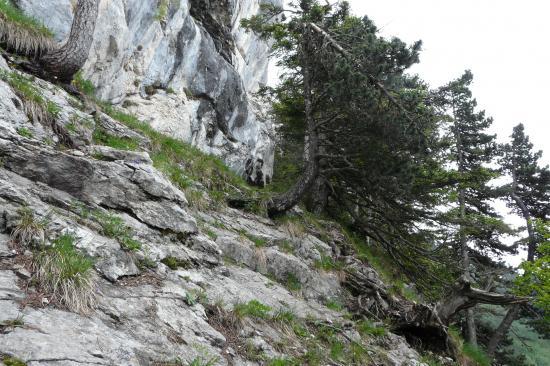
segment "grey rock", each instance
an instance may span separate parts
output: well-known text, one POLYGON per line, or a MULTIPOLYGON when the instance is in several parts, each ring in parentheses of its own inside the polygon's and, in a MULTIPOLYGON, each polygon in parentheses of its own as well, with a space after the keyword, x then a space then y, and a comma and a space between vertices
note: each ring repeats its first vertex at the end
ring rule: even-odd
MULTIPOLYGON (((103 1, 100 5, 100 12, 89 60, 84 69, 84 75, 98 86, 97 94, 100 98, 125 106, 157 129, 195 145, 204 151, 220 156, 234 169, 255 183, 262 184, 271 178, 273 167, 273 127, 271 121, 265 118, 261 107, 250 95, 267 82, 268 45, 240 27, 240 20, 258 13, 262 3, 282 4, 281 0, 230 0, 207 9, 200 9, 198 1, 184 0, 172 2, 164 20, 157 17, 158 0, 131 0, 125 1, 103 1)), ((64 39, 68 34, 72 20, 71 0, 20 0, 19 4, 27 13, 41 20, 55 32, 58 40, 64 39)))

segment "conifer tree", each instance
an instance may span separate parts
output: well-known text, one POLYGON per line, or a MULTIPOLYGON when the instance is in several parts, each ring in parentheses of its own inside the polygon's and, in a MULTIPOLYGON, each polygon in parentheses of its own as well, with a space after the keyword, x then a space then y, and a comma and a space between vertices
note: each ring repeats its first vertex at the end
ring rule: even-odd
MULTIPOLYGON (((547 221, 550 214, 550 171, 548 166, 541 167, 539 161, 542 155, 542 151, 533 151, 533 145, 525 134, 524 124, 519 124, 514 127, 510 142, 501 147, 502 154, 500 164, 503 171, 511 179, 510 183, 502 187, 508 200, 508 206, 524 219, 527 231, 527 261, 524 268, 538 268, 533 264, 537 259, 537 254, 548 257, 548 247, 543 251, 539 250, 540 244, 547 241, 544 229, 536 230, 536 223, 547 221)), ((489 355, 494 356, 498 346, 506 336, 512 324, 520 316, 521 308, 518 304, 510 308, 490 339, 487 348, 489 355)), ((547 259, 538 262, 546 265, 539 265, 540 271, 533 270, 529 272, 541 275, 522 276, 522 287, 528 289, 537 282, 541 289, 547 290, 550 284, 540 279, 548 280, 547 274, 542 276, 543 271, 548 269, 547 259)), ((524 295, 529 295, 529 291, 520 291, 524 295)))
MULTIPOLYGON (((485 111, 476 111, 477 105, 470 88, 474 76, 467 70, 461 77, 440 88, 440 101, 445 107, 449 115, 448 133, 449 147, 449 174, 455 178, 456 184, 450 189, 451 208, 446 214, 445 220, 455 224, 456 228, 453 243, 459 258, 462 277, 467 281, 473 282, 472 256, 482 256, 489 252, 500 252, 508 250, 500 241, 500 235, 508 230, 492 207, 490 202, 496 195, 495 190, 490 187, 489 182, 498 175, 496 170, 489 167, 498 153, 494 135, 486 133, 493 120, 485 116, 485 111)), ((477 345, 476 329, 473 308, 466 310, 466 340, 472 344, 477 345)))

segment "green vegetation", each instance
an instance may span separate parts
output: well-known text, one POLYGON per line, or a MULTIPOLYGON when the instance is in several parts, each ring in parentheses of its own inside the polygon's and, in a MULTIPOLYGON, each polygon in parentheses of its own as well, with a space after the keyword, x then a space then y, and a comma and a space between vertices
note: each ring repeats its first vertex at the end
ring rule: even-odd
POLYGON ((42 35, 46 37, 53 38, 53 33, 49 29, 35 19, 26 15, 18 8, 11 4, 11 1, 7 0, 0 0, 0 18, 5 21, 11 22, 17 25, 18 27, 23 28, 31 32, 42 35))
POLYGON ((284 284, 287 289, 294 293, 300 292, 302 285, 297 276, 290 272, 286 275, 286 279, 284 284))
POLYGON ((330 309, 336 311, 340 311, 344 310, 344 306, 337 300, 339 299, 329 299, 329 300, 325 302, 325 306, 330 309))
POLYGON ((476 366, 491 366, 492 363, 491 360, 485 352, 480 348, 476 346, 472 345, 468 343, 465 343, 462 350, 464 355, 474 362, 476 366))
POLYGON ((87 96, 93 98, 95 97, 96 88, 94 84, 89 80, 85 79, 83 76, 82 71, 79 71, 74 77, 72 82, 74 86, 87 96))
POLYGON ((45 123, 51 122, 57 118, 60 111, 60 107, 54 103, 44 98, 36 87, 32 85, 33 78, 22 75, 16 72, 8 72, 0 69, 0 79, 8 83, 18 97, 22 100, 25 112, 30 120, 45 123))
POLYGON ((141 249, 141 243, 133 238, 133 230, 125 224, 123 219, 120 217, 110 213, 97 210, 92 212, 92 216, 96 219, 101 226, 101 233, 107 237, 116 239, 120 243, 122 248, 126 250, 132 251, 141 249))
POLYGON ((182 268, 187 269, 185 268, 190 268, 191 264, 187 261, 186 260, 182 260, 172 256, 169 256, 165 258, 160 261, 172 270, 177 270, 178 268, 182 268))
POLYGON ((3 362, 5 366, 27 366, 27 364, 21 360, 17 358, 7 356, 2 358, 2 362, 3 362))
POLYGON ((30 207, 23 207, 18 210, 19 221, 11 234, 11 239, 25 247, 31 246, 34 240, 38 239, 39 243, 37 243, 40 247, 44 242, 45 232, 48 220, 47 217, 41 220, 37 220, 34 213, 30 207))
POLYGON ((339 270, 343 269, 343 263, 336 261, 330 256, 323 254, 321 254, 321 258, 320 260, 316 260, 314 264, 315 268, 321 269, 325 271, 339 270))
POLYGON ((28 138, 32 138, 33 137, 33 133, 27 128, 25 127, 21 127, 17 129, 17 131, 20 136, 28 138))
POLYGON ((256 300, 252 300, 247 303, 238 303, 234 305, 233 312, 237 317, 237 318, 241 319, 246 317, 264 319, 268 319, 270 316, 271 307, 267 306, 256 300))
POLYGON ((192 360, 192 361, 188 363, 188 366, 214 366, 218 360, 218 358, 217 357, 205 358, 201 357, 197 357, 192 360))
POLYGON ((75 240, 74 236, 70 234, 63 234, 53 242, 51 246, 38 254, 35 263, 37 279, 40 285, 44 290, 52 293, 56 299, 66 306, 69 310, 84 313, 95 306, 95 283, 96 279, 93 267, 93 262, 91 259, 77 251, 74 246, 75 240))
POLYGON ((139 141, 129 138, 118 137, 108 133, 100 127, 96 127, 93 133, 93 142, 98 145, 103 145, 111 147, 116 149, 123 150, 133 151, 138 150, 139 146, 139 141))
POLYGON ((358 332, 363 336, 373 336, 378 337, 386 335, 387 331, 387 329, 386 328, 373 325, 371 321, 365 320, 361 320, 363 321, 358 322, 356 326, 358 332))
POLYGON ((255 236, 249 233, 244 230, 243 230, 239 232, 239 234, 254 243, 255 247, 259 248, 263 248, 264 247, 268 244, 268 239, 256 236, 255 236))

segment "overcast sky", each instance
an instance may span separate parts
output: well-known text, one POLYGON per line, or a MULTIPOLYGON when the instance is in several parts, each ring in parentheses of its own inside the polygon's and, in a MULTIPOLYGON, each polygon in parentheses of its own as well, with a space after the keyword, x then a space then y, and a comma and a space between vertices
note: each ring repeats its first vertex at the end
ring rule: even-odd
POLYGON ((466 69, 471 69, 474 75, 473 91, 479 106, 495 119, 493 129, 501 141, 511 134, 513 126, 520 122, 525 124, 527 133, 537 148, 544 151, 543 159, 546 164, 550 164, 550 20, 550 2, 542 0, 368 0, 349 0, 356 15, 368 15, 381 30, 382 36, 396 36, 410 43, 416 40, 422 40, 424 45, 420 64, 413 67, 412 72, 417 73, 434 87, 439 86, 460 75, 466 69))

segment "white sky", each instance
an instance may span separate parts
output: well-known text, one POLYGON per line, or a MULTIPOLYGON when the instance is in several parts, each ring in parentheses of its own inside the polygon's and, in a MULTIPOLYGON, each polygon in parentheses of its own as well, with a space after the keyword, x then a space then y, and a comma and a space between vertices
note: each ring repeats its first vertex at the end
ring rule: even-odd
POLYGON ((424 41, 420 64, 413 67, 412 72, 417 73, 435 88, 461 75, 465 69, 471 69, 474 75, 473 92, 478 101, 478 105, 494 118, 493 132, 497 133, 500 141, 508 138, 514 125, 521 122, 525 124, 527 133, 537 149, 544 151, 543 161, 550 165, 550 91, 550 2, 545 0, 354 0, 349 0, 355 15, 368 15, 381 30, 381 34, 388 37, 396 36, 409 43, 419 39, 424 41))

